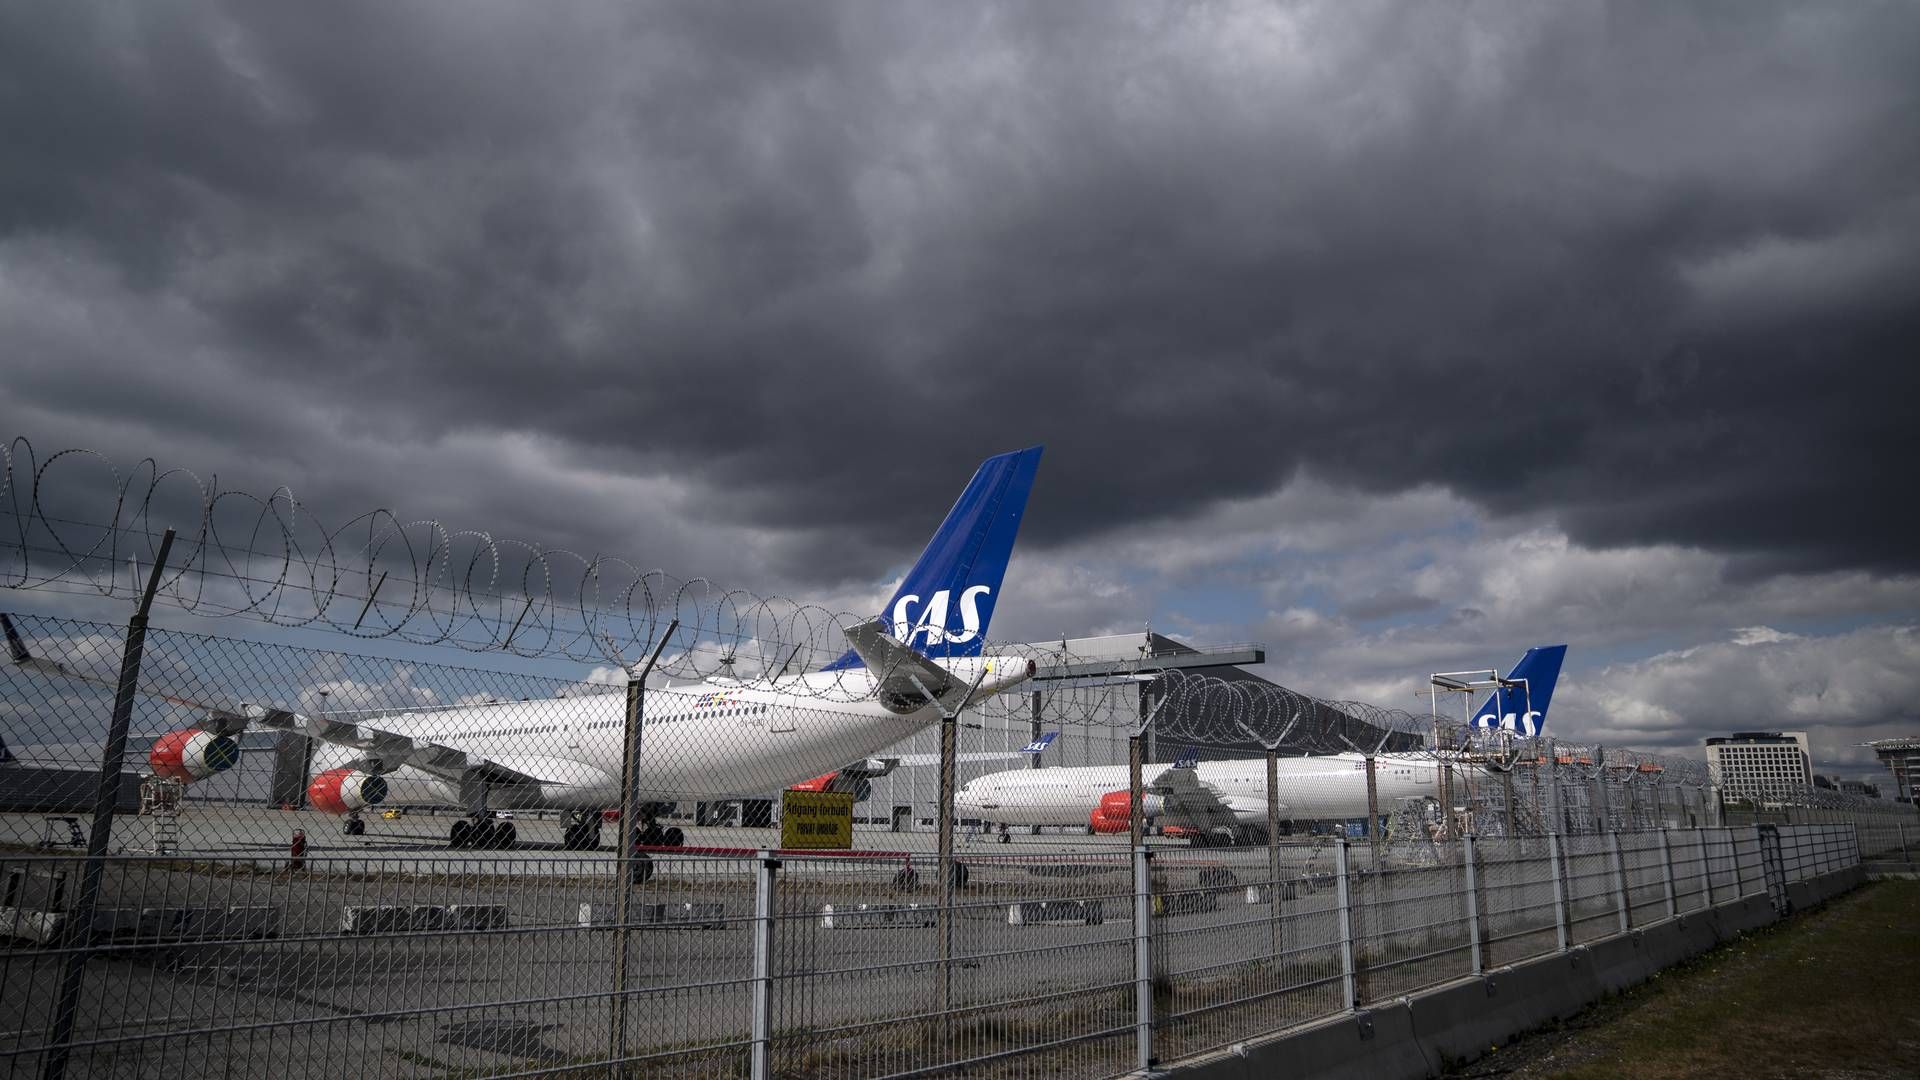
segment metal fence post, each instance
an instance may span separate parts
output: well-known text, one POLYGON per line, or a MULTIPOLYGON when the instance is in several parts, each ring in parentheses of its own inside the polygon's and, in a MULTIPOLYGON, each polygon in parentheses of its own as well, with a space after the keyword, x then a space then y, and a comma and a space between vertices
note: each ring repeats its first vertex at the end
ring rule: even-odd
POLYGON ((100 762, 88 845, 78 897, 63 941, 70 949, 62 976, 42 1074, 45 1080, 59 1080, 65 1075, 85 971, 94 946, 94 921, 117 805, 129 728, 136 695, 150 608, 166 565, 175 534, 171 527, 164 532, 146 587, 128 625, 108 735, 100 762))
POLYGON ((1150 867, 1152 852, 1142 844, 1133 849, 1135 897, 1134 926, 1134 965, 1136 997, 1136 1058, 1139 1068, 1145 1073, 1157 1063, 1153 1054, 1153 984, 1151 946, 1152 911, 1150 867))
POLYGON ((1659 831, 1663 873, 1664 894, 1667 918, 1673 918, 1678 915, 1674 870, 1668 830, 1663 826, 1659 831))
POLYGON ((1608 838, 1615 888, 1618 898, 1618 909, 1619 929, 1624 932, 1630 928, 1630 903, 1625 871, 1624 859, 1617 832, 1608 831, 1608 838))
POLYGON ((1504 837, 1511 838, 1519 834, 1519 824, 1515 807, 1515 799, 1512 765, 1500 772, 1502 789, 1504 837))
MULTIPOLYGON (((1379 864, 1379 840, 1380 832, 1376 757, 1370 752, 1364 759, 1366 781, 1368 813, 1366 835, 1370 849, 1370 864, 1377 869, 1379 864)), ((1276 792, 1277 788, 1270 780, 1268 792, 1276 792)), ((1273 805, 1274 797, 1270 793, 1269 804, 1273 805)), ((1270 750, 1269 760, 1275 755, 1270 750)))
POLYGON ((1358 1001, 1356 981, 1356 953, 1353 928, 1352 905, 1352 892, 1349 876, 1349 844, 1345 838, 1340 838, 1335 845, 1336 873, 1336 896, 1342 964, 1343 995, 1345 1008, 1351 1010, 1357 1007, 1358 1001))
POLYGON ((1591 815, 1594 819, 1594 832, 1613 832, 1610 794, 1607 789, 1605 777, 1605 746, 1596 746, 1593 758, 1595 771, 1591 779, 1591 815))
POLYGON ((952 960, 954 931, 955 877, 958 872, 954 864, 954 826, 953 803, 956 786, 957 711, 943 710, 939 739, 939 800, 936 817, 939 828, 937 842, 938 906, 936 915, 940 966, 938 1003, 943 1031, 951 1016, 953 989, 953 967, 952 960))
POLYGON ((611 1015, 609 1034, 609 1060, 614 1063, 613 1075, 626 1074, 628 1003, 627 987, 631 936, 631 896, 639 854, 636 850, 641 806, 638 777, 645 727, 645 682, 679 623, 676 617, 658 640, 646 662, 637 674, 629 667, 623 740, 621 815, 617 842, 611 1015))
MULTIPOLYGON (((1556 835, 1564 831, 1565 825, 1562 804, 1556 740, 1549 738, 1546 743, 1546 767, 1549 784, 1546 795, 1548 821, 1547 828, 1548 833, 1556 835)), ((1536 768, 1536 784, 1538 775, 1536 768)))
POLYGON ((1284 944, 1282 916, 1282 868, 1279 838, 1280 808, 1277 779, 1277 752, 1270 749, 1266 752, 1267 832, 1270 932, 1270 949, 1273 966, 1278 967, 1284 944))
POLYGON ((770 851, 762 850, 757 853, 755 893, 755 919, 753 933, 753 1002, 750 1074, 752 1080, 767 1080, 772 1074, 770 1063, 770 1035, 772 1027, 772 972, 775 876, 781 864, 770 851))
POLYGON ((1563 859, 1560 834, 1556 831, 1549 833, 1548 838, 1555 912, 1558 950, 1565 953, 1569 946, 1569 925, 1563 859))
POLYGON ((1465 873, 1467 918, 1469 931, 1473 974, 1478 975, 1484 973, 1484 955, 1478 895, 1475 834, 1469 832, 1463 835, 1461 842, 1465 873))

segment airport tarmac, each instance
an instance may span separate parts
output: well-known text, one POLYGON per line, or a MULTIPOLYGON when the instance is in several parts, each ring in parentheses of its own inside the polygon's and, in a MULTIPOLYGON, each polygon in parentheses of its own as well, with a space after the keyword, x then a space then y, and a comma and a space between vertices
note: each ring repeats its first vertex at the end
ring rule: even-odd
MULTIPOLYGON (((563 849, 563 820, 552 816, 516 815, 513 821, 519 839, 510 851, 454 850, 448 846, 448 829, 457 818, 448 812, 409 811, 393 820, 372 812, 363 815, 364 835, 345 835, 340 817, 310 810, 282 810, 246 804, 190 803, 175 816, 172 852, 182 854, 280 856, 287 852, 294 832, 302 832, 309 855, 383 860, 402 855, 438 859, 437 852, 457 857, 464 864, 480 857, 522 864, 513 873, 538 873, 542 861, 614 860, 615 825, 604 826, 599 850, 582 852, 563 849)), ((1124 853, 1128 844, 1125 834, 1088 834, 1078 829, 1049 830, 1036 836, 1021 828, 1005 835, 963 831, 956 836, 956 852, 1044 854, 1124 853)), ((17 850, 38 849, 50 836, 52 853, 74 853, 84 847, 67 842, 75 835, 85 837, 92 822, 88 815, 0 813, 0 846, 17 850)), ((692 825, 689 821, 662 819, 662 824, 681 828, 689 847, 749 852, 780 847, 780 829, 692 825)), ((933 831, 893 832, 881 827, 854 826, 853 851, 933 854, 938 848, 937 835, 933 831)), ((159 818, 119 813, 108 850, 114 854, 140 855, 156 852, 159 818)), ((1185 849, 1185 840, 1153 837, 1150 845, 1185 849)), ((1306 836, 1288 842, 1311 842, 1306 836)))
MULTIPOLYGON (((248 837, 226 856, 111 859, 99 902, 116 911, 218 905, 275 910, 275 938, 206 940, 124 938, 88 964, 72 1075, 302 1074, 440 1075, 466 1069, 536 1068, 603 1055, 608 1036, 616 935, 597 921, 617 900, 611 854, 476 852, 423 859, 417 850, 313 851, 300 872, 246 850, 248 837), (353 907, 415 908, 505 908, 504 926, 343 933, 344 912, 353 907)), ((1132 878, 1125 852, 1046 852, 1013 850, 962 854, 972 873, 956 914, 951 965, 940 966, 938 933, 924 916, 879 928, 826 928, 824 906, 932 904, 937 896, 930 865, 912 887, 900 887, 896 859, 785 859, 779 872, 772 972, 777 1029, 814 1033, 790 1040, 795 1055, 849 1042, 936 1010, 944 973, 957 1005, 995 1003, 995 1017, 1090 1032, 1126 1023, 1132 996, 1132 878), (1095 925, 1009 924, 1009 909, 1022 901, 1099 899, 1103 918, 1095 925)), ((700 909, 703 923, 646 925, 629 933, 628 995, 633 1053, 663 1053, 649 1072, 693 1066, 685 1048, 733 1044, 749 1031, 754 926, 751 857, 662 856, 650 881, 628 892, 634 911, 700 909)), ((1269 908, 1245 903, 1241 885, 1264 871, 1264 851, 1182 854, 1161 876, 1164 889, 1194 888, 1203 872, 1232 874, 1233 884, 1163 919, 1181 963, 1224 970, 1247 960, 1250 933, 1267 940, 1269 908)), ((13 947, 0 955, 10 1015, 0 1016, 0 1057, 9 1072, 29 1069, 55 997, 62 950, 13 947)), ((1322 940, 1330 933, 1331 890, 1305 888, 1282 909, 1294 933, 1322 940)), ((7 865, 48 871, 73 860, 29 857, 7 865)))
MULTIPOLYGON (((563 851, 560 820, 516 816, 521 843, 514 851, 448 850, 448 816, 368 817, 365 836, 342 836, 337 818, 310 812, 208 804, 180 812, 174 857, 147 855, 152 819, 119 818, 99 902, 123 929, 87 964, 71 1075, 431 1075, 544 1069, 607 1054, 619 934, 609 925, 619 894, 614 851, 563 851), (241 910, 204 934, 142 930, 187 909, 241 910), (302 866, 293 871, 286 841, 297 828, 309 838, 302 866)), ((848 926, 848 909, 937 904, 933 834, 855 829, 856 852, 837 856, 782 855, 777 873, 770 990, 782 1055, 891 1053, 886 1071, 907 1071, 945 1052, 899 1036, 900 1026, 937 1012, 943 985, 958 1006, 982 1005, 981 1051, 1086 1035, 1076 1052, 1107 1053, 1107 1032, 1129 1024, 1133 1006, 1133 880, 1126 836, 1073 833, 963 839, 954 849, 970 878, 957 897, 950 964, 941 965, 938 931, 925 911, 885 917, 884 925, 848 926), (1098 900, 1098 922, 1074 905, 1021 909, 1021 903, 1098 900), (839 917, 831 929, 821 919, 828 904, 839 917)), ((690 850, 654 853, 646 882, 630 888, 627 977, 630 1047, 652 1075, 732 1075, 751 1021, 756 850, 778 845, 778 830, 682 826, 690 850)), ((1183 840, 1157 841, 1155 965, 1174 976, 1180 1001, 1243 995, 1251 964, 1305 1016, 1333 1009, 1331 846, 1302 837, 1282 846, 1284 894, 1256 888, 1269 874, 1265 847, 1191 849, 1183 840), (1259 958, 1284 949, 1281 970, 1259 958)), ((10 987, 0 1025, 0 1072, 36 1070, 66 952, 18 940, 0 948, 0 975, 10 987)), ((12 850, 0 863, 27 876, 18 903, 46 908, 58 872, 70 897, 82 861, 76 848, 29 854, 42 815, 5 815, 0 824, 12 850)), ((1124 1068, 1126 1039, 1109 1047, 1124 1068)))

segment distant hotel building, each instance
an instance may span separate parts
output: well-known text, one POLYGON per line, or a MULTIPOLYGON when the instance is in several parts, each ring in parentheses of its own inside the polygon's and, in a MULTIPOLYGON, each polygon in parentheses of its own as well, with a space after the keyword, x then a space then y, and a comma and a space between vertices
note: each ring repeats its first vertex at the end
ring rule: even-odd
POLYGON ((1765 802, 1787 800, 1812 784, 1811 759, 1805 732, 1749 733, 1705 739, 1705 745, 1711 779, 1725 795, 1765 802))
POLYGON ((1902 801, 1914 801, 1916 777, 1920 777, 1920 738, 1910 738, 1880 739, 1867 744, 1875 751, 1876 755, 1891 771, 1895 785, 1895 797, 1902 801))

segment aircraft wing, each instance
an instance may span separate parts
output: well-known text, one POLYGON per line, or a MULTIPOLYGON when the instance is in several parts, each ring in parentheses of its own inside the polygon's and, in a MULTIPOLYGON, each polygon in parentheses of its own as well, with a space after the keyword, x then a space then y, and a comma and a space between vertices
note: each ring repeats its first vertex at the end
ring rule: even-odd
MULTIPOLYGON (((234 709, 142 685, 139 692, 176 704, 206 712, 206 720, 197 727, 215 735, 237 735, 250 728, 284 731, 363 751, 349 766, 380 775, 409 765, 445 780, 477 779, 493 785, 540 784, 543 779, 465 751, 379 727, 377 722, 350 722, 273 707, 246 704, 234 709)), ((114 688, 117 681, 34 656, 8 617, 0 616, 12 662, 20 667, 49 675, 114 688)))
POLYGON ((854 651, 876 682, 876 697, 890 709, 899 712, 911 712, 925 704, 940 700, 959 687, 952 674, 913 649, 895 640, 887 631, 885 622, 877 618, 856 626, 842 629, 854 651))
MULTIPOLYGON (((958 763, 973 763, 1008 760, 1028 756, 1020 751, 988 751, 978 752, 955 753, 954 760, 958 763)), ((940 756, 936 753, 910 754, 889 755, 887 759, 899 766, 913 766, 936 765, 940 763, 940 756)))
POLYGON ((1144 793, 1161 797, 1165 808, 1161 817, 1162 823, 1187 827, 1210 833, 1217 829, 1233 829, 1239 824, 1237 817, 1217 789, 1199 780, 1193 768, 1169 768, 1144 789, 1144 793))
POLYGON ((296 733, 335 745, 350 747, 363 753, 348 765, 373 774, 384 774, 409 766, 448 781, 480 780, 492 785, 540 784, 544 779, 512 768, 502 762, 439 743, 379 727, 376 722, 353 722, 311 716, 280 708, 248 706, 243 709, 249 726, 296 733))

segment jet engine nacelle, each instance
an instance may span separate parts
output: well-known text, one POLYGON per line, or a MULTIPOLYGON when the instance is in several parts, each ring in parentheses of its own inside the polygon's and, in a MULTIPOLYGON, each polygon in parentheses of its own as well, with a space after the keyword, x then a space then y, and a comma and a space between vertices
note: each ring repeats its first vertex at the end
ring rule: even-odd
MULTIPOLYGON (((1131 827, 1131 791, 1114 791, 1103 795, 1089 817, 1089 827, 1096 833, 1120 833, 1129 832, 1131 827)), ((1145 795, 1142 801, 1145 819, 1150 821, 1160 816, 1164 810, 1164 798, 1154 795, 1145 795)))
POLYGON ((388 793, 387 781, 379 776, 348 768, 327 770, 315 776, 307 789, 308 802, 315 808, 330 814, 347 814, 384 801, 388 793))
POLYGON ((835 771, 794 784, 788 790, 814 792, 844 792, 853 794, 855 803, 866 801, 872 794, 871 778, 888 775, 897 764, 897 759, 866 759, 835 771))
POLYGON ((219 735, 197 728, 170 731, 155 740, 149 752, 149 765, 155 776, 191 783, 232 767, 240 758, 240 747, 232 736, 219 735))

